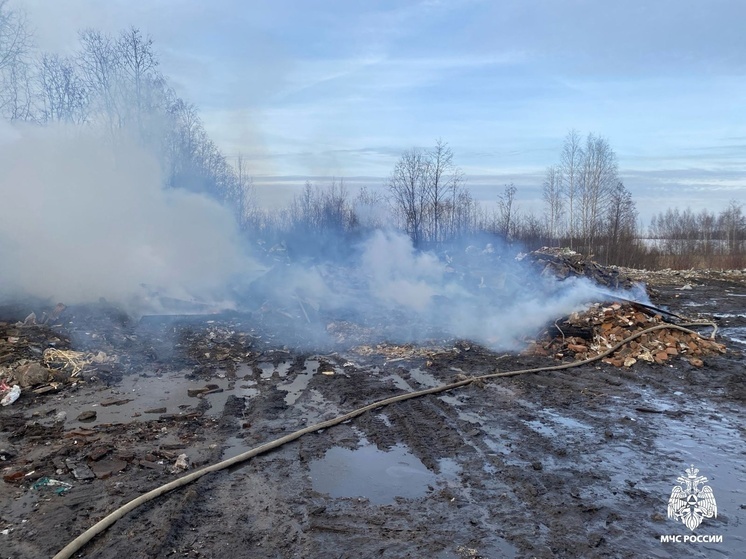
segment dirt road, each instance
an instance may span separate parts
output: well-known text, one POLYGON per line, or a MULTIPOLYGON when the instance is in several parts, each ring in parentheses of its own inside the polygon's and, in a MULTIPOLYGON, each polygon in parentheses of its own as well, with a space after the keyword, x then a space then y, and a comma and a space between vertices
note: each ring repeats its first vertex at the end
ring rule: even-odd
MULTIPOLYGON (((558 372, 511 377, 389 406, 293 443, 227 471, 214 474, 138 509, 86 546, 81 557, 352 558, 367 557, 414 558, 737 557, 746 547, 746 357, 746 277, 661 275, 649 278, 657 292, 654 302, 681 314, 716 319, 728 353, 704 358, 703 368, 678 358, 661 365, 639 361, 631 368, 598 363, 558 372), (717 502, 717 518, 705 518, 695 532, 667 516, 668 499, 678 479, 692 463, 707 478, 717 502), (721 542, 661 543, 661 536, 694 535, 723 537, 721 542)), ((49 557, 115 507, 180 475, 170 471, 180 453, 187 454, 191 468, 213 463, 308 425, 392 395, 451 382, 458 376, 554 364, 552 359, 494 353, 467 342, 446 341, 424 348, 384 348, 371 354, 348 347, 317 354, 299 354, 262 344, 237 317, 226 323, 205 324, 212 352, 241 353, 217 366, 206 366, 198 327, 167 355, 152 332, 147 337, 155 355, 142 350, 135 326, 116 331, 139 352, 123 366, 99 369, 84 382, 40 396, 29 395, 0 410, 0 463, 5 481, 0 481, 0 555, 13 558, 49 557), (96 411, 95 420, 78 420, 83 411, 96 411)), ((173 325, 159 325, 164 335, 173 325)))

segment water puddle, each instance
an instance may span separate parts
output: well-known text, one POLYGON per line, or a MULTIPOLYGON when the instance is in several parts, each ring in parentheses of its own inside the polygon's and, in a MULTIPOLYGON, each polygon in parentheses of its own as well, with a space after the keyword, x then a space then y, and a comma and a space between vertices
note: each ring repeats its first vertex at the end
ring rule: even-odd
POLYGON ((719 330, 720 334, 725 337, 729 338, 730 340, 739 344, 746 345, 746 327, 733 327, 729 328, 723 328, 719 330))
POLYGON ((592 430, 592 427, 570 417, 562 415, 548 409, 540 410, 541 419, 525 420, 524 423, 539 434, 546 437, 551 438, 567 437, 572 431, 579 432, 592 430))
POLYGON ((449 395, 442 395, 438 397, 443 401, 453 406, 457 413, 459 419, 467 422, 482 425, 484 424, 484 419, 477 413, 466 411, 461 408, 464 404, 457 396, 449 395))
MULTIPOLYGON (((229 396, 252 398, 259 395, 260 390, 251 367, 243 364, 236 371, 236 378, 228 379, 225 371, 218 371, 215 377, 208 380, 188 380, 188 370, 161 373, 147 372, 125 376, 117 386, 103 391, 93 387, 63 399, 54 399, 38 409, 40 413, 53 408, 57 411, 64 411, 67 417, 66 428, 95 424, 122 423, 153 420, 164 414, 190 413, 204 400, 211 405, 204 413, 209 417, 221 414, 229 396), (96 411, 94 422, 81 422, 76 419, 84 411, 96 411), (210 393, 195 397, 188 394, 190 390, 198 391, 208 385, 214 386, 210 393)), ((308 383, 319 367, 319 360, 308 360, 303 371, 291 382, 277 387, 288 392, 285 400, 288 405, 293 405, 307 387, 308 383)), ((285 378, 292 364, 289 360, 274 365, 268 362, 259 364, 261 380, 267 380, 276 375, 285 378)), ((323 403, 320 395, 313 395, 312 403, 319 405, 323 403)))
POLYGON ((431 388, 433 387, 440 386, 442 383, 429 373, 418 368, 416 368, 409 371, 411 377, 417 382, 427 388, 431 388))
POLYGON ((335 498, 366 498, 373 504, 379 505, 392 503, 396 497, 415 499, 424 496, 428 490, 428 485, 433 486, 440 480, 455 479, 461 470, 454 460, 444 459, 438 462, 442 473, 438 475, 431 471, 403 445, 397 445, 387 452, 382 451, 369 443, 354 450, 338 447, 331 448, 322 459, 311 462, 310 473, 314 490, 327 494, 335 498))
POLYGON ((224 449, 220 460, 226 460, 234 457, 247 451, 251 448, 243 437, 233 436, 226 439, 224 443, 224 449))
MULTIPOLYGON (((670 399, 658 397, 654 391, 649 389, 644 389, 640 391, 639 403, 640 402, 644 408, 649 408, 663 412, 667 412, 679 410, 682 408, 681 404, 670 399)), ((683 392, 673 392, 672 395, 678 396, 682 396, 683 392)))
POLYGON ((292 364, 290 361, 283 361, 276 365, 269 363, 259 363, 258 366, 261 371, 260 378, 263 380, 268 380, 275 374, 281 378, 285 378, 292 364))
POLYGON ((92 424, 80 422, 76 419, 82 411, 96 411, 95 424, 118 423, 153 420, 164 414, 178 414, 194 410, 200 403, 200 398, 188 396, 188 391, 204 388, 207 383, 218 386, 215 392, 200 397, 211 404, 205 415, 214 416, 221 413, 229 396, 250 398, 259 394, 254 380, 233 380, 218 376, 208 381, 192 381, 185 379, 187 371, 177 371, 164 374, 142 374, 125 376, 116 388, 108 390, 83 393, 61 401, 50 400, 48 405, 66 413, 67 417, 66 428, 92 424), (91 394, 95 403, 91 404, 91 394))
POLYGON ((296 402, 308 385, 311 379, 318 370, 320 364, 318 360, 310 359, 305 362, 304 370, 297 375, 295 379, 289 383, 284 385, 278 385, 277 388, 284 391, 288 392, 285 398, 285 403, 288 405, 292 405, 296 402))
POLYGON ((375 416, 382 421, 386 426, 386 427, 390 427, 393 425, 392 424, 389 418, 386 414, 382 413, 379 414, 375 416))
POLYGON ((391 380, 397 388, 407 392, 414 392, 413 388, 400 376, 397 374, 392 374, 382 378, 383 381, 391 380))

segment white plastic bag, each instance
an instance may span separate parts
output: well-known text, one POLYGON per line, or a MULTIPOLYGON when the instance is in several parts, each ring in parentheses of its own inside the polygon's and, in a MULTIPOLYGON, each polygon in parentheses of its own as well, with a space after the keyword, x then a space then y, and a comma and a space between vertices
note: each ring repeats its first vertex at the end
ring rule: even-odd
POLYGON ((12 404, 18 399, 21 393, 21 389, 19 385, 14 385, 11 389, 0 401, 0 405, 5 406, 12 404))

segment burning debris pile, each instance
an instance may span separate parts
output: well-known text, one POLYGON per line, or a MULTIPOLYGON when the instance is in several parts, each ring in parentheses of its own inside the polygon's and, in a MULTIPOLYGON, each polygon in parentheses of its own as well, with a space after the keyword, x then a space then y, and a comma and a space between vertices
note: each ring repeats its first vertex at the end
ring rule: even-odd
MULTIPOLYGON (((572 358, 580 360, 596 356, 608 350, 626 338, 655 326, 666 324, 660 314, 653 313, 634 304, 613 303, 609 304, 594 304, 587 311, 573 313, 565 319, 560 319, 547 329, 546 336, 530 345, 525 352, 532 355, 551 356, 557 359, 572 358)), ((718 353, 725 353, 725 346, 713 340, 674 329, 660 329, 643 335, 627 344, 611 355, 603 359, 603 362, 618 367, 630 367, 638 361, 661 364, 678 355, 685 357, 693 365, 699 367, 703 365, 701 357, 718 353)))
POLYGON ((259 340, 259 336, 242 330, 247 330, 240 322, 231 321, 224 323, 219 323, 214 320, 210 320, 206 328, 184 328, 180 333, 177 348, 182 347, 188 357, 201 366, 218 366, 226 368, 235 368, 235 364, 250 360, 258 355, 262 348, 257 349, 255 346, 259 340))
POLYGON ((29 391, 38 395, 55 392, 64 387, 81 381, 84 369, 93 374, 98 366, 115 363, 117 359, 101 351, 93 353, 72 350, 69 337, 49 327, 45 322, 38 323, 33 313, 22 322, 0 322, 0 396, 5 406, 14 402, 22 391, 29 391))
POLYGON ((613 289, 631 289, 635 287, 636 283, 626 275, 615 269, 601 266, 595 262, 572 250, 565 248, 544 247, 522 256, 521 260, 527 261, 540 271, 542 276, 550 275, 562 280, 573 277, 585 277, 600 285, 613 289))

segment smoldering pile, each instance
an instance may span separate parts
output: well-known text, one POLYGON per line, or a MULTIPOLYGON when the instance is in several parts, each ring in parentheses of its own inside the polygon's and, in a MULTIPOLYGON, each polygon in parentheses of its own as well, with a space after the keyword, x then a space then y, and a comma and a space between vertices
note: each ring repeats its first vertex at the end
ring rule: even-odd
POLYGON ((632 290, 639 287, 634 281, 618 269, 602 266, 579 253, 568 248, 552 247, 543 247, 518 258, 529 263, 540 272, 540 276, 553 276, 560 280, 575 277, 584 277, 589 279, 600 286, 612 289, 632 290))
MULTIPOLYGON (((3 399, 3 406, 12 403, 9 395, 28 390, 37 395, 46 394, 80 382, 117 363, 118 357, 102 351, 89 352, 72 350, 69 336, 48 325, 46 320, 41 319, 37 322, 35 314, 31 313, 24 321, 15 322, 0 322, 0 395, 3 399)), ((60 303, 49 316, 56 318, 66 309, 60 303)))
POLYGON ((282 328, 296 342, 303 338, 317 347, 321 344, 421 343, 435 339, 471 339, 493 349, 517 349, 525 345, 525 336, 533 336, 546 322, 598 298, 589 279, 576 277, 558 281, 556 277, 542 276, 526 263, 516 260, 514 251, 487 238, 485 242, 449 247, 436 252, 417 250, 408 237, 397 232, 377 230, 364 239, 343 259, 322 258, 311 261, 296 257, 274 258, 268 271, 253 283, 238 306, 253 312, 264 321, 282 328))
MULTIPOLYGON (((524 353, 563 359, 583 360, 602 354, 623 340, 650 328, 666 324, 663 315, 635 304, 614 302, 610 304, 593 304, 585 311, 573 313, 557 321, 546 330, 543 336, 526 349, 524 353)), ((631 367, 638 361, 661 364, 678 357, 688 360, 690 364, 699 367, 703 365, 702 357, 725 352, 725 346, 711 339, 707 339, 698 335, 671 328, 644 333, 601 361, 617 367, 631 367)))

